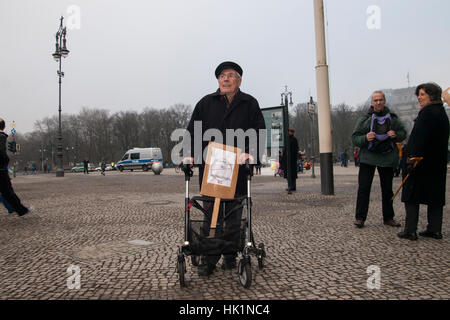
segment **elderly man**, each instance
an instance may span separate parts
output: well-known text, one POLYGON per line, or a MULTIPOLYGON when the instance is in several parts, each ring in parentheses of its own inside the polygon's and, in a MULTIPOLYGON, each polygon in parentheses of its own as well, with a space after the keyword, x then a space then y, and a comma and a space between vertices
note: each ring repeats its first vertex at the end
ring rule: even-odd
POLYGON ((382 195, 382 211, 384 224, 398 228, 400 224, 394 220, 394 213, 392 199, 393 193, 392 188, 394 169, 397 165, 398 161, 398 150, 395 142, 402 142, 406 137, 406 132, 404 126, 395 114, 390 112, 389 108, 385 106, 386 102, 385 96, 382 91, 375 91, 372 95, 371 106, 368 113, 359 119, 352 134, 352 141, 355 146, 360 148, 359 157, 360 167, 359 167, 357 200, 356 207, 355 220, 354 224, 359 228, 363 227, 367 216, 369 205, 371 187, 376 167, 379 175, 382 195))
POLYGON ((19 216, 23 216, 28 213, 30 209, 22 205, 21 201, 15 193, 12 186, 8 171, 9 158, 7 154, 6 148, 6 144, 8 135, 2 131, 5 129, 5 121, 0 118, 0 192, 13 211, 17 212, 19 216))
MULTIPOLYGON (((199 171, 199 181, 201 189, 204 167, 203 152, 210 141, 203 141, 204 132, 211 128, 222 134, 222 143, 243 149, 238 162, 243 165, 248 158, 251 164, 260 160, 253 155, 259 155, 258 148, 259 141, 246 142, 244 146, 236 145, 235 136, 227 138, 226 129, 241 129, 245 132, 250 129, 254 129, 258 140, 259 129, 265 129, 265 122, 257 100, 250 95, 240 91, 243 71, 239 65, 233 62, 228 61, 222 63, 216 68, 215 73, 219 87, 217 91, 202 98, 197 104, 194 110, 187 129, 191 138, 191 144, 183 146, 184 156, 183 163, 200 164, 199 171), (202 151, 198 154, 194 154, 194 139, 202 140, 202 151), (193 135, 196 122, 201 124, 201 137, 193 135)), ((234 211, 229 215, 225 224, 225 233, 239 230, 242 213, 242 205, 234 203, 227 203, 225 209, 226 213, 234 211), (236 205, 240 207, 236 211, 236 205)), ((220 256, 210 255, 203 258, 203 262, 199 268, 199 275, 204 276, 210 275, 214 270, 220 256)), ((245 168, 241 166, 239 170, 236 188, 235 197, 246 195, 247 189, 245 168)), ((230 269, 235 267, 237 253, 225 255, 222 269, 230 269)), ((223 217, 223 212, 219 212, 219 221, 223 217)), ((239 231, 236 238, 232 241, 239 241, 239 231)), ((217 136, 214 141, 218 142, 217 136)))

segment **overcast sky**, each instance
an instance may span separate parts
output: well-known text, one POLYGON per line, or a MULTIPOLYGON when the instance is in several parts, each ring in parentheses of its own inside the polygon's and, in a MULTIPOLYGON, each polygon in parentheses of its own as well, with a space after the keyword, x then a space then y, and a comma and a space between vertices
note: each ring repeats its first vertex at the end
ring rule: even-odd
MULTIPOLYGON (((286 84, 292 92, 294 103, 307 102, 310 94, 316 99, 314 18, 313 11, 313 0, 131 0, 127 1, 95 0, 78 1, 50 0, 0 0, 0 116, 6 120, 8 134, 10 123, 15 119, 17 131, 32 132, 34 121, 58 114, 58 91, 57 64, 51 56, 55 48, 55 34, 59 26, 59 18, 63 14, 68 27, 67 44, 70 54, 63 62, 62 110, 63 114, 77 114, 83 107, 107 109, 113 112, 129 110, 142 111, 145 107, 166 108, 178 103, 194 106, 199 99, 218 88, 213 69, 222 61, 231 60, 240 64, 244 71, 241 89, 257 98, 262 108, 278 105, 286 84)), ((411 87, 427 81, 435 81, 445 89, 450 86, 450 55, 449 26, 450 0, 324 0, 327 24, 327 49, 330 78, 331 104, 345 102, 352 105, 364 102, 374 89, 408 87, 407 76, 409 71, 411 87), (380 11, 373 11, 370 6, 376 6, 380 11)))

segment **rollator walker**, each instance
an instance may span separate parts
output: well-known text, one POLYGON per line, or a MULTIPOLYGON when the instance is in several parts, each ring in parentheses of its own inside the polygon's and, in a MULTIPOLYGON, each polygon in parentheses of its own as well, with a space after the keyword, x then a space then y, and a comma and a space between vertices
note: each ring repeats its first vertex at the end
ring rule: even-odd
POLYGON ((251 185, 252 169, 247 161, 246 165, 247 185, 247 195, 230 199, 221 199, 220 204, 222 208, 223 215, 215 229, 210 228, 210 224, 212 216, 211 210, 204 209, 207 206, 211 206, 215 198, 204 196, 195 196, 190 199, 189 192, 189 187, 190 179, 193 175, 193 171, 189 165, 179 165, 185 175, 185 210, 184 241, 183 245, 179 247, 177 261, 177 270, 181 287, 186 287, 185 275, 186 271, 186 257, 190 255, 192 265, 196 267, 199 266, 201 257, 210 254, 219 255, 234 251, 238 253, 239 258, 238 269, 238 279, 241 285, 245 288, 250 288, 252 280, 251 255, 256 256, 259 269, 264 268, 264 259, 266 255, 264 244, 260 243, 256 247, 252 231, 252 217, 251 210, 252 206, 251 193, 251 185), (235 233, 229 235, 224 225, 229 217, 237 210, 243 210, 244 205, 246 207, 245 214, 243 211, 240 223, 239 236, 235 233), (191 219, 191 213, 192 206, 201 212, 199 220, 191 219), (225 204, 234 202, 235 206, 231 212, 225 213, 225 204), (232 241, 238 237, 240 241, 232 241), (204 205, 203 206, 198 202, 202 201, 204 205))

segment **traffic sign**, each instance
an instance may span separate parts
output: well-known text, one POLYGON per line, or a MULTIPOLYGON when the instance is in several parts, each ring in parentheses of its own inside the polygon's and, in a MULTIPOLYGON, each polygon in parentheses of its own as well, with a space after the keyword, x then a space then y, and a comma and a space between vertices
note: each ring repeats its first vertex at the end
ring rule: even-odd
POLYGON ((14 129, 15 128, 11 129, 11 134, 14 135, 16 134, 16 130, 14 129))

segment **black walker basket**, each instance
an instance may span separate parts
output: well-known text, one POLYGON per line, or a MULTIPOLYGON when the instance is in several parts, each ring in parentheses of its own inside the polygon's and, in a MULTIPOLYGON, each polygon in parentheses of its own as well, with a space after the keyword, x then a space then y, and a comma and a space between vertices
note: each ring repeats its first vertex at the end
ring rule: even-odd
POLYGON ((179 280, 182 287, 186 286, 185 276, 186 270, 186 261, 185 256, 191 256, 191 262, 193 266, 198 266, 200 262, 200 257, 208 255, 219 255, 238 252, 242 254, 238 266, 238 274, 239 282, 246 288, 250 288, 252 279, 250 255, 255 255, 258 260, 258 265, 261 270, 264 266, 263 261, 266 255, 264 246, 261 242, 256 248, 251 227, 251 200, 250 193, 251 169, 247 163, 247 172, 248 194, 244 196, 233 199, 222 199, 220 204, 221 208, 221 213, 212 237, 210 233, 211 212, 210 208, 214 202, 214 197, 196 196, 189 198, 189 182, 193 172, 189 165, 184 165, 181 166, 185 174, 186 190, 185 205, 185 235, 184 244, 179 247, 177 262, 177 271, 179 275, 179 280), (237 219, 232 217, 240 209, 242 213, 241 219, 237 219), (232 209, 225 214, 225 206, 233 205, 232 209), (199 210, 194 214, 193 207, 199 210), (197 214, 195 218, 190 217, 197 214), (202 206, 199 202, 204 202, 202 206), (235 228, 239 224, 239 228, 235 228))

